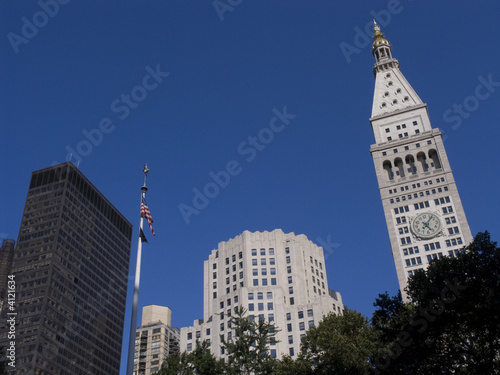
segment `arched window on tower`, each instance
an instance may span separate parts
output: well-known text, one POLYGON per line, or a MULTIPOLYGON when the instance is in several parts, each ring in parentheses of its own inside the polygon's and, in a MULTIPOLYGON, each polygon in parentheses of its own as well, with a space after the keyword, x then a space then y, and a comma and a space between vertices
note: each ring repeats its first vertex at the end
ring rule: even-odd
POLYGON ((408 166, 408 173, 412 174, 416 174, 417 170, 415 163, 415 159, 414 159, 413 155, 407 155, 405 159, 406 163, 408 166))
POLYGON ((396 174, 400 176, 401 177, 405 177, 404 165, 402 159, 400 158, 396 158, 394 161, 395 167, 396 165, 397 170, 396 174))
POLYGON ((441 168, 441 164, 439 159, 439 155, 438 155, 436 150, 435 149, 431 149, 429 152, 429 158, 431 159, 435 169, 439 169, 441 168))
POLYGON ((392 166, 391 162, 386 160, 385 162, 384 160, 383 167, 385 171, 386 169, 388 179, 391 180, 395 179, 394 178, 394 174, 392 170, 392 166))
POLYGON ((427 172, 428 170, 428 166, 426 157, 424 152, 419 152, 417 155, 417 161, 420 162, 421 166, 422 166, 422 170, 423 172, 427 172))

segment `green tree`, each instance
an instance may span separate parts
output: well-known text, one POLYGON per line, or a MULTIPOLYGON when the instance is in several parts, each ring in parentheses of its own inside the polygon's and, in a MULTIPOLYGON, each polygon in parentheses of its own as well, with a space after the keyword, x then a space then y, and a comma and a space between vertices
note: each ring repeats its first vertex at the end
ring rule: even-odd
POLYGON ((278 362, 276 359, 271 357, 268 347, 275 340, 276 328, 271 324, 262 319, 254 319, 247 315, 245 309, 236 307, 235 314, 230 318, 231 328, 234 332, 231 339, 222 339, 223 346, 227 352, 228 358, 228 370, 231 374, 254 375, 262 375, 273 374, 278 362))
POLYGON ((211 352, 207 340, 200 343, 197 340, 196 347, 191 353, 184 352, 171 355, 166 359, 161 368, 155 375, 221 375, 227 373, 226 363, 220 359, 216 359, 211 352))
POLYGON ((291 357, 287 355, 282 357, 278 364, 276 369, 273 375, 312 375, 314 369, 312 364, 310 361, 306 361, 299 353, 299 357, 295 360, 291 358, 291 357))
POLYGON ((408 342, 408 336, 414 337, 420 335, 415 328, 409 324, 416 315, 417 311, 415 305, 403 303, 402 297, 400 291, 396 296, 390 297, 386 291, 385 293, 379 295, 374 304, 377 308, 374 313, 371 321, 372 327, 376 330, 379 343, 380 349, 376 356, 371 357, 371 362, 375 365, 375 374, 389 374, 393 375, 414 374, 414 364, 419 362, 417 356, 424 357, 426 353, 425 347, 415 351, 415 347, 409 348, 414 342, 408 342))
POLYGON ((372 322, 380 333, 383 341, 390 353, 374 358, 378 373, 395 375, 402 374, 408 375, 463 374, 500 374, 500 292, 500 251, 495 242, 491 241, 489 232, 479 233, 462 254, 433 261, 425 271, 417 272, 410 281, 407 290, 410 301, 407 305, 383 295, 375 304, 377 308, 372 322))
POLYGON ((378 349, 376 333, 365 316, 353 310, 345 309, 343 315, 330 314, 323 319, 317 327, 311 327, 302 341, 301 350, 295 368, 296 374, 305 375, 309 374, 326 375, 336 374, 341 375, 364 375, 370 374, 372 366, 369 362, 370 357, 374 356, 378 349))

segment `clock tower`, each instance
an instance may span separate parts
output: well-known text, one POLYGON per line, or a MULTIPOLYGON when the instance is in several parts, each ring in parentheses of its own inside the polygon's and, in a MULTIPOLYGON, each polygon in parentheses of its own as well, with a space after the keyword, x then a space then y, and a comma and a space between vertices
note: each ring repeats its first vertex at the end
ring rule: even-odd
POLYGON ((372 53, 376 60, 373 70, 375 77, 375 85, 372 112, 370 120, 376 143, 369 148, 373 158, 399 284, 404 298, 406 298, 405 288, 409 279, 419 269, 425 269, 432 260, 448 256, 456 256, 464 246, 472 241, 472 237, 444 146, 441 131, 431 126, 426 104, 422 101, 401 72, 398 60, 392 57, 392 48, 374 20, 374 40, 372 53))

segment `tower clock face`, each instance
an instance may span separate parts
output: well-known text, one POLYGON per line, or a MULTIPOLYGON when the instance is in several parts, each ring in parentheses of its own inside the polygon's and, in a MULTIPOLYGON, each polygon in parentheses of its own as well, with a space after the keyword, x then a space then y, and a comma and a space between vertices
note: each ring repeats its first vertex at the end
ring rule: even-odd
POLYGON ((435 214, 427 212, 428 213, 422 213, 414 218, 411 224, 411 228, 414 234, 421 238, 427 239, 436 236, 440 232, 441 228, 441 222, 438 216, 435 214))

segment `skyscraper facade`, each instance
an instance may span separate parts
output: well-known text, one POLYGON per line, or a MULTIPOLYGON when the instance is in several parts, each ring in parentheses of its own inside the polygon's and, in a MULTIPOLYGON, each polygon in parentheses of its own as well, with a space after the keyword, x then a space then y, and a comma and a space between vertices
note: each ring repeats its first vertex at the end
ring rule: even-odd
POLYGON ((376 143, 369 148, 374 162, 400 288, 403 294, 409 278, 419 269, 425 269, 432 260, 447 256, 455 256, 464 246, 472 241, 472 236, 464 211, 443 142, 441 131, 431 126, 426 104, 422 102, 418 95, 402 74, 398 60, 392 57, 392 47, 375 23, 372 53, 376 61, 373 70, 375 77, 375 85, 372 112, 370 120, 376 143))
POLYGON ((56 374, 60 375, 95 374, 110 375, 119 373, 128 276, 132 226, 71 162, 33 172, 30 183, 15 252, 12 273, 15 277, 16 293, 15 340, 6 340, 6 330, 2 330, 0 344, 6 348, 6 342, 15 341, 15 367, 7 366, 8 374, 56 374))
POLYGON ((197 340, 210 342, 212 353, 218 357, 225 357, 227 353, 221 344, 221 335, 228 341, 234 334, 230 322, 236 306, 245 308, 253 319, 264 319, 277 327, 276 342, 271 342, 269 346, 270 355, 279 358, 285 355, 296 356, 300 348, 300 339, 310 327, 317 325, 327 313, 342 313, 343 307, 341 295, 328 287, 327 276, 323 249, 313 243, 304 235, 297 235, 277 229, 271 232, 245 232, 229 241, 219 243, 218 249, 212 250, 208 260, 204 262, 204 319, 195 321, 193 326, 181 328, 181 351, 194 351, 197 340))
POLYGON ((156 305, 148 305, 143 307, 142 314, 142 321, 141 326, 136 331, 134 362, 134 375, 149 375, 153 374, 159 370, 164 360, 170 355, 179 351, 180 334, 178 328, 171 328, 171 322, 172 312, 169 307, 156 305))

